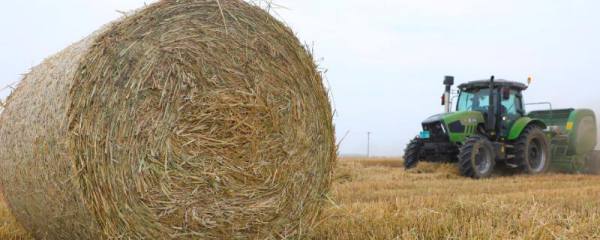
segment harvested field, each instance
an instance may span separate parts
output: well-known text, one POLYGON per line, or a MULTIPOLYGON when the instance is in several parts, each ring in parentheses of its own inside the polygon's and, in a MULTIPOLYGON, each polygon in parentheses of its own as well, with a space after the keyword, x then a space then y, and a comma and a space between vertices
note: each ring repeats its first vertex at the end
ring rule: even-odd
POLYGON ((340 161, 336 171, 336 180, 333 187, 332 202, 324 214, 328 217, 319 227, 316 234, 318 239, 598 239, 600 235, 600 177, 581 175, 555 175, 496 177, 492 179, 479 181, 461 178, 453 165, 433 164, 420 164, 418 168, 406 173, 400 166, 401 159, 363 160, 354 158, 340 161))
MULTIPOLYGON (((357 158, 339 160, 331 200, 325 212, 325 218, 316 230, 313 239, 525 239, 596 239, 600 237, 600 177, 583 175, 555 175, 496 177, 492 179, 478 181, 459 177, 452 165, 434 164, 420 164, 417 169, 406 172, 398 166, 402 163, 399 159, 387 159, 365 160, 357 158)), ((5 239, 8 230, 22 234, 13 236, 25 236, 12 221, 8 220, 10 227, 4 227, 0 233, 0 239, 5 239)))

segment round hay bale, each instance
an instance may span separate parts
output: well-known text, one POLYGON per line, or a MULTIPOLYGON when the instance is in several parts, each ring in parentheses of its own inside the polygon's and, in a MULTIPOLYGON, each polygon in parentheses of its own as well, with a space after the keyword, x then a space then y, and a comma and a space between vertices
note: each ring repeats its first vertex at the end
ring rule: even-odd
POLYGON ((240 0, 169 0, 155 3, 105 27, 91 36, 48 59, 28 73, 8 100, 1 116, 0 137, 0 179, 12 211, 21 224, 39 239, 179 239, 280 238, 303 236, 318 220, 321 206, 330 186, 336 153, 331 106, 319 72, 310 53, 301 45, 290 29, 261 9, 240 0))

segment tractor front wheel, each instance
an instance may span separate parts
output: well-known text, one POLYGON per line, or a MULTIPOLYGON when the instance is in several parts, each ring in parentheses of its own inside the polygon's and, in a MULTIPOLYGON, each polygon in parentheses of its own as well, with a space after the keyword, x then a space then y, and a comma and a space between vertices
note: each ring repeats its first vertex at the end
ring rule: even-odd
POLYGON ((406 170, 416 167, 420 159, 420 154, 422 143, 417 139, 413 139, 407 146, 405 150, 404 157, 404 165, 406 170))
POLYGON ((460 149, 459 156, 459 166, 460 172, 463 176, 477 179, 491 177, 495 164, 496 154, 493 145, 485 136, 479 135, 475 135, 468 138, 460 149))
POLYGON ((546 172, 550 164, 549 143, 544 133, 540 127, 531 125, 525 129, 515 144, 515 162, 521 165, 524 171, 529 174, 540 174, 546 172))

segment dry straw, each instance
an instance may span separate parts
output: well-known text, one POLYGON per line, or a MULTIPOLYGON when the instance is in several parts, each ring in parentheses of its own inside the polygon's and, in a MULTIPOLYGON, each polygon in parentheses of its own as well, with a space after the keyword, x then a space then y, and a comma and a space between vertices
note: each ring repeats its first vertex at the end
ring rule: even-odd
POLYGON ((319 219, 320 208, 329 189, 336 151, 331 107, 319 73, 311 55, 299 42, 290 29, 259 8, 239 0, 172 0, 155 3, 106 27, 47 60, 27 74, 8 100, 1 118, 0 135, 0 179, 13 212, 21 224, 38 239, 184 239, 281 238, 304 236, 319 219))

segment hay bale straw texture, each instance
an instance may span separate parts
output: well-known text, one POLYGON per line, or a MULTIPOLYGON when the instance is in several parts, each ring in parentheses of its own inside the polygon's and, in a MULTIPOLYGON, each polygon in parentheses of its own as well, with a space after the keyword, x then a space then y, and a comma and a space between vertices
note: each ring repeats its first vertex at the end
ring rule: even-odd
POLYGON ((257 6, 238 0, 172 0, 157 2, 111 24, 45 61, 27 74, 8 100, 0 119, 0 179, 12 211, 20 223, 37 239, 171 239, 288 238, 305 236, 319 219, 320 208, 329 189, 336 152, 331 106, 319 72, 310 53, 299 42, 290 29, 257 6))

